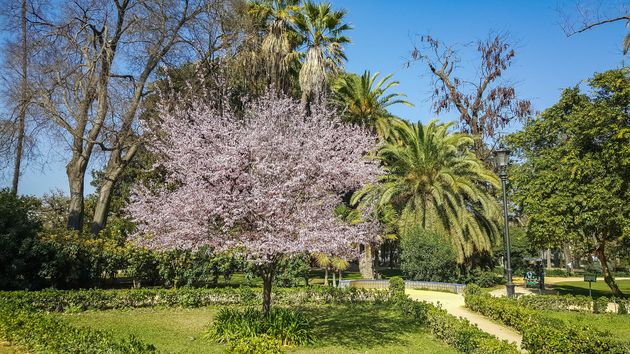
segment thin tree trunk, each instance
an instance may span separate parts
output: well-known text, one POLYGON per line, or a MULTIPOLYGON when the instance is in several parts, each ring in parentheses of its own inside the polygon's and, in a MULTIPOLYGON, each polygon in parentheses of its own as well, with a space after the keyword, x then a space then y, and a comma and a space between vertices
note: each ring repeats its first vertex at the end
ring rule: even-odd
POLYGON ((595 251, 595 254, 598 258, 601 264, 602 271, 604 278, 604 280, 611 290, 613 295, 616 297, 623 297, 624 295, 619 288, 615 281, 613 276, 610 272, 610 270, 607 262, 607 258, 605 252, 605 242, 601 242, 599 246, 595 251))
POLYGON ((546 260, 547 264, 546 266, 547 268, 551 268, 552 266, 551 251, 552 250, 548 249, 546 251, 546 260))
POLYGON ((273 263, 266 267, 262 274, 263 282, 263 303, 262 307, 263 315, 267 316, 269 314, 271 303, 271 296, 272 284, 274 273, 274 269, 275 267, 273 263))
POLYGON ((21 170, 21 165, 23 153, 23 149, 25 134, 25 128, 26 114, 28 102, 27 95, 27 62, 28 58, 27 45, 26 22, 26 0, 22 0, 21 9, 21 42, 22 46, 21 51, 22 56, 21 61, 21 100, 19 109, 18 132, 16 152, 14 166, 12 185, 12 193, 17 195, 21 170))
POLYGON ((329 268, 325 267, 325 272, 324 285, 327 286, 329 285, 328 280, 328 269, 329 268))
POLYGON ((336 273, 333 269, 332 275, 333 277, 332 282, 332 286, 335 287, 336 287, 336 273))

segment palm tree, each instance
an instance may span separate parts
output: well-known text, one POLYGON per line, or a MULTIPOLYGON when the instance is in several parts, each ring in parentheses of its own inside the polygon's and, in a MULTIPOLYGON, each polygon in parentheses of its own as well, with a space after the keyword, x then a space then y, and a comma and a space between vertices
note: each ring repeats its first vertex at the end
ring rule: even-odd
POLYGON ((342 34, 352 28, 343 20, 346 14, 345 10, 334 11, 330 3, 322 3, 318 4, 308 1, 304 3, 302 11, 295 16, 295 24, 300 34, 304 36, 305 56, 304 61, 299 73, 299 82, 302 93, 302 102, 305 107, 311 98, 321 98, 326 86, 328 73, 342 67, 346 58, 342 45, 349 43, 350 39, 342 34))
POLYGON ((387 107, 396 104, 402 104, 413 107, 411 103, 405 100, 406 95, 401 93, 392 93, 386 94, 386 90, 399 85, 399 81, 390 81, 392 74, 386 76, 379 80, 380 73, 377 72, 371 75, 370 71, 366 71, 360 76, 353 74, 344 74, 339 76, 332 86, 333 95, 334 100, 345 109, 345 116, 348 121, 359 124, 370 126, 381 138, 387 138, 389 134, 389 130, 390 120, 395 117, 387 111, 387 107))
POLYGON ((288 91, 288 74, 292 64, 296 62, 299 54, 295 52, 296 47, 304 41, 299 33, 295 31, 293 23, 296 15, 300 9, 300 0, 262 0, 250 2, 248 11, 250 15, 263 21, 267 26, 267 31, 261 44, 261 52, 266 62, 267 70, 270 81, 276 90, 283 91, 288 91))
POLYGON ((470 149, 475 142, 468 134, 447 132, 453 123, 439 124, 434 120, 426 125, 398 120, 393 127, 395 137, 388 140, 379 151, 376 158, 381 160, 387 172, 378 183, 369 185, 354 194, 352 200, 353 204, 376 205, 377 209, 392 205, 399 215, 398 227, 401 236, 414 225, 420 224, 424 228, 429 229, 449 237, 456 251, 460 262, 476 251, 490 250, 495 236, 499 234, 498 225, 500 209, 490 189, 499 187, 499 181, 496 175, 485 167, 470 149))

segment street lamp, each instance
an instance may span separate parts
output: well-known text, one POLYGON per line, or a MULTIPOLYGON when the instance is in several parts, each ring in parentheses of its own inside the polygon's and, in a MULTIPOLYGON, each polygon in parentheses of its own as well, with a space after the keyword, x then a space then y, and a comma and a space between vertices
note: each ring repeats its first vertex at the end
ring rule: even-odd
POLYGON ((512 272, 510 258, 510 249, 509 226, 508 221, 507 198, 506 188, 507 180, 507 170, 509 162, 509 155, 510 151, 501 143, 498 149, 494 151, 495 158, 499 176, 501 180, 503 195, 504 226, 505 265, 506 277, 507 278, 506 287, 508 297, 514 297, 514 285, 512 279, 512 272))

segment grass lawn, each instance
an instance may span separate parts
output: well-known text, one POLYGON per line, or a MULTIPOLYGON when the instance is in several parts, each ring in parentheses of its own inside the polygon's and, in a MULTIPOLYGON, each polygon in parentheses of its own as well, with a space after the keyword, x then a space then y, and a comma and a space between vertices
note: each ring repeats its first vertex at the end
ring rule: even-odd
MULTIPOLYGON (((568 281, 566 282, 559 282, 553 285, 553 288, 563 295, 568 294, 589 296, 589 283, 581 281, 568 281)), ((597 277, 597 282, 592 283, 592 294, 594 298, 603 296, 610 297, 612 296, 610 289, 601 277, 597 277)), ((616 282, 620 289, 626 296, 627 298, 630 297, 630 280, 617 280, 616 282)))
POLYGON ((582 313, 567 311, 544 311, 544 315, 565 321, 565 322, 574 324, 591 326, 598 329, 610 331, 615 337, 628 339, 630 336, 630 318, 628 315, 606 314, 598 314, 582 313))
MULTIPOLYGON (((397 314, 383 305, 375 304, 361 304, 359 305, 332 305, 307 307, 303 308, 313 319, 316 342, 311 345, 292 349, 291 352, 301 353, 456 353, 454 349, 435 339, 422 328, 410 322, 400 319, 397 314)), ((109 331, 120 337, 125 337, 131 334, 144 341, 155 345, 159 351, 169 353, 224 353, 224 346, 204 339, 202 334, 218 310, 218 307, 191 309, 132 309, 126 310, 92 311, 74 314, 59 314, 77 325, 88 326, 109 331)))

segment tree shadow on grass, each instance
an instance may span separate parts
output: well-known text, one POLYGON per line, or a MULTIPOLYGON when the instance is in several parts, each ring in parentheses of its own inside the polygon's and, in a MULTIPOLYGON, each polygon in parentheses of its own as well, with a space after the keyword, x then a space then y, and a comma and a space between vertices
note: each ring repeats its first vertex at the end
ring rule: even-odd
POLYGON ((313 320, 313 333, 316 339, 314 346, 324 346, 333 344, 353 349, 370 348, 395 343, 405 345, 406 340, 401 335, 407 333, 423 331, 422 326, 414 323, 408 319, 402 318, 398 312, 392 309, 391 305, 381 304, 355 304, 351 305, 330 305, 319 307, 310 307, 302 309, 309 314, 313 320))
MULTIPOLYGON (((553 289, 558 291, 559 294, 564 295, 578 295, 589 296, 589 292, 588 285, 584 285, 580 282, 579 285, 559 284, 554 284, 553 289)), ((610 297, 613 295, 610 289, 592 288, 592 294, 593 298, 598 298, 603 296, 610 297)), ((627 289, 620 287, 623 292, 625 298, 630 298, 630 296, 627 289)), ((588 284, 587 282, 583 284, 588 284)))

